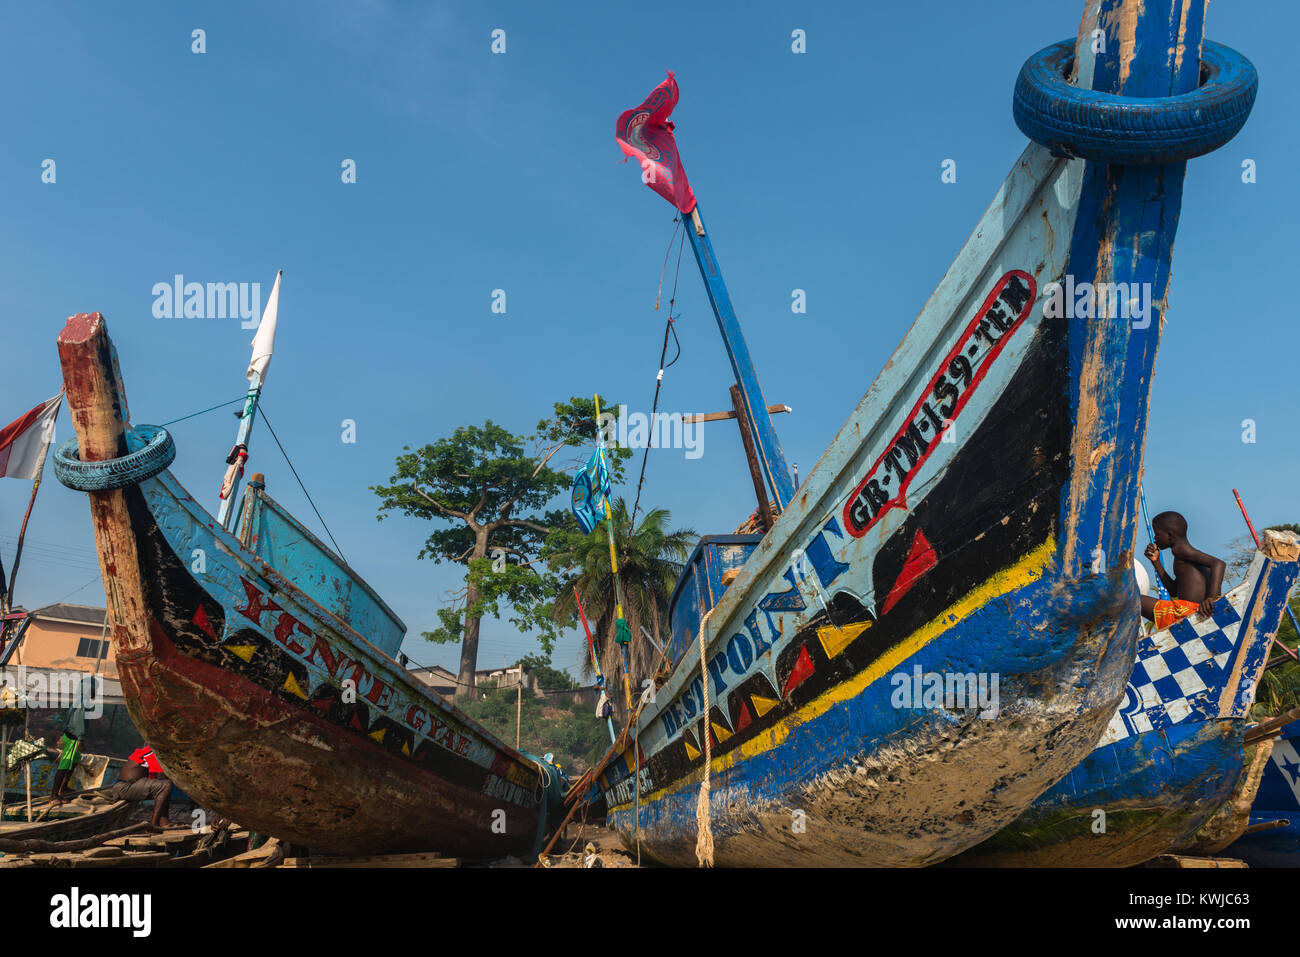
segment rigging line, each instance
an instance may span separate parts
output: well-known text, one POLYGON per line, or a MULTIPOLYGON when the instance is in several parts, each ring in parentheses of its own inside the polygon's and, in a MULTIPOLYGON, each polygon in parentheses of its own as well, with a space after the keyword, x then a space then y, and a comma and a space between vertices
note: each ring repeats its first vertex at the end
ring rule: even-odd
POLYGON ((162 423, 161 426, 165 427, 206 413, 239 402, 244 402, 247 395, 241 395, 240 397, 188 415, 162 423))
MULTIPOLYGON (((673 289, 670 301, 663 343, 650 421, 653 430, 665 370, 673 365, 680 358, 681 352, 680 342, 675 331, 673 312, 680 274, 681 259, 685 236, 683 229, 679 241, 679 252, 677 260, 673 289), (665 365, 666 350, 670 333, 676 345, 677 352, 673 360, 665 365)), ((639 501, 644 481, 650 443, 647 441, 643 456, 633 508, 629 521, 628 535, 630 539, 635 529, 635 521, 639 508, 639 501)), ((678 234, 675 228, 674 237, 678 234)))
POLYGON ((344 563, 348 564, 346 559, 311 497, 279 439, 267 416, 264 403, 259 403, 258 407, 267 426, 300 487, 329 538, 334 545, 336 553, 343 559, 344 563))
MULTIPOLYGON (((674 230, 666 249, 664 262, 661 268, 661 274, 657 290, 654 310, 658 311, 660 303, 663 281, 666 271, 667 262, 671 253, 671 245, 676 236, 682 222, 681 216, 675 216, 673 221, 675 225, 674 230)), ((669 312, 671 313, 671 303, 669 312)))
POLYGON ((62 602, 93 584, 101 579, 101 575, 97 574, 94 578, 58 599, 48 604, 58 604, 62 602))

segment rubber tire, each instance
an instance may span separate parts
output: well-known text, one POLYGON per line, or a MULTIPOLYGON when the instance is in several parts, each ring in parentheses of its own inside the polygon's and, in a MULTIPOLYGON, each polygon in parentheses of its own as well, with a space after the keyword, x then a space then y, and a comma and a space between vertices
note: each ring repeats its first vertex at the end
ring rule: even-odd
POLYGON ((53 468, 55 476, 61 484, 78 491, 89 492, 113 490, 135 485, 164 471, 175 460, 176 452, 173 440, 166 428, 140 424, 127 432, 128 448, 137 447, 120 458, 91 462, 80 461, 78 454, 78 442, 75 437, 61 444, 55 451, 53 468))
POLYGON ((1180 162, 1213 151, 1228 142, 1242 128, 1253 106, 1258 86, 1257 72, 1249 60, 1229 47, 1205 40, 1201 59, 1200 86, 1194 92, 1166 97, 1125 97, 1077 88, 1066 80, 1073 67, 1075 39, 1070 39, 1047 47, 1029 58, 1020 70, 1013 97, 1013 114, 1017 126, 1027 137, 1047 147, 1054 155, 1081 158, 1110 164, 1139 165, 1180 162))

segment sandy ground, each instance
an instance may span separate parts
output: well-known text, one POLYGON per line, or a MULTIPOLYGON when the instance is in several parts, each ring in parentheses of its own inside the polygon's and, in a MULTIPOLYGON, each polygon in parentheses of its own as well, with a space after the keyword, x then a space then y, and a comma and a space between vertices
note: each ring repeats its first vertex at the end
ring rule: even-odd
MULTIPOLYGON (((629 854, 615 832, 597 825, 570 823, 547 857, 543 867, 564 868, 602 867, 633 868, 638 867, 635 851, 629 854)), ((490 863, 489 867, 531 867, 513 856, 490 863)), ((650 862, 646 861, 642 866, 648 866, 650 862)))

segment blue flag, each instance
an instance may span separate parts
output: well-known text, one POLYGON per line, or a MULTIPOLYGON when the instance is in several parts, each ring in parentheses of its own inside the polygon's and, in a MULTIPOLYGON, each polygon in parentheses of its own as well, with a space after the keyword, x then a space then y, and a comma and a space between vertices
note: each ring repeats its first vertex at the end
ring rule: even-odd
POLYGON ((584 532, 590 534, 605 517, 605 504, 610 491, 610 482, 607 468, 604 461, 603 450, 598 448, 592 455, 588 462, 575 476, 572 493, 572 510, 584 532))

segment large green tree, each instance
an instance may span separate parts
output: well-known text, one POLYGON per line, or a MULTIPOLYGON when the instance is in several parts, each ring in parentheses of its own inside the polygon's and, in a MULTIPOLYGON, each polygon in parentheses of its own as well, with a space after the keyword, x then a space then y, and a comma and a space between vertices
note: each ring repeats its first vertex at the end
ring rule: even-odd
MULTIPOLYGON (((457 697, 472 693, 482 617, 498 617, 506 605, 512 622, 523 632, 535 632, 543 649, 549 654, 559 630, 550 608, 557 584, 539 557, 546 536, 553 530, 577 527, 567 507, 547 507, 571 486, 571 472, 594 444, 597 432, 593 399, 578 397, 554 405, 554 415, 539 422, 532 435, 516 434, 489 420, 481 426, 463 426, 447 437, 399 455, 389 485, 371 487, 380 500, 379 519, 391 512, 432 521, 441 526, 429 534, 418 556, 466 566, 465 588, 453 595, 449 606, 438 610, 440 625, 423 636, 433 642, 461 644, 457 697)), ((611 475, 618 476, 627 450, 616 450, 610 455, 611 475)))
MULTIPOLYGON (((670 529, 671 513, 661 508, 647 512, 634 530, 630 528, 628 503, 622 497, 611 501, 619 569, 624 598, 624 614, 631 632, 629 677, 634 697, 643 679, 651 677, 664 659, 642 632, 643 626, 661 647, 669 640, 668 601, 684 562, 699 537, 692 529, 670 529)), ((550 611, 556 624, 568 627, 579 623, 574 593, 575 584, 594 637, 597 655, 611 698, 619 715, 626 719, 622 650, 615 640, 617 609, 607 530, 604 523, 586 536, 575 526, 557 530, 547 539, 545 555, 560 582, 550 611)), ((590 677, 593 671, 589 655, 583 655, 583 674, 590 677)))

